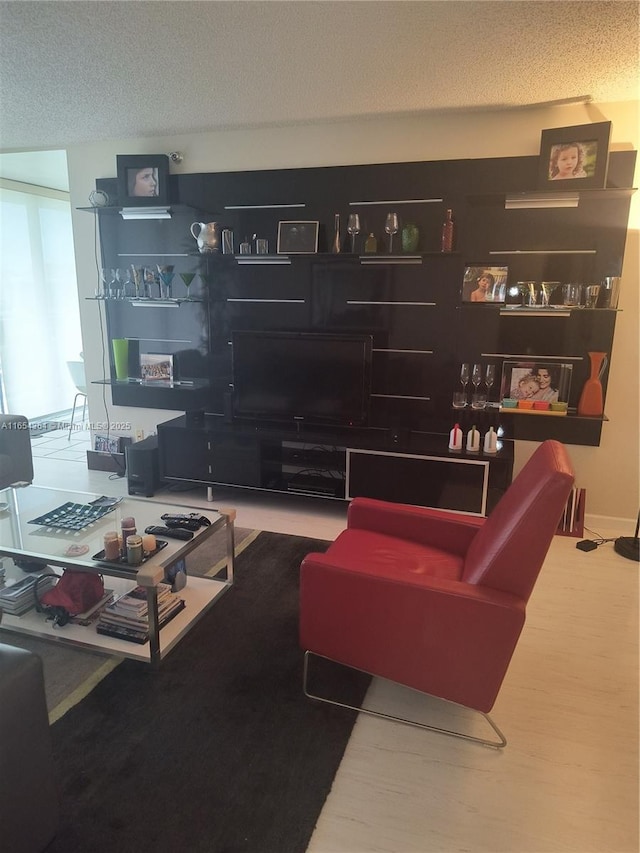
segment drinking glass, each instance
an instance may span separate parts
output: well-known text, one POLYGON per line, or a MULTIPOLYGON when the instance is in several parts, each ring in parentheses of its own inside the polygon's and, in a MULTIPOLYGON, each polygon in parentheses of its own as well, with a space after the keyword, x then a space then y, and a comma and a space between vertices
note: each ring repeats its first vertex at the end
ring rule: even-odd
POLYGON ((191 298, 190 297, 190 287, 195 277, 195 273, 190 272, 188 273, 180 273, 180 276, 185 286, 187 293, 187 299, 191 298))
POLYGON ((131 270, 128 268, 121 268, 116 270, 116 279, 119 286, 117 297, 123 298, 127 296, 127 290, 128 286, 131 282, 132 278, 131 270))
POLYGON ((560 286, 560 282, 556 281, 543 281, 541 284, 541 303, 543 307, 549 307, 551 303, 551 297, 556 288, 560 286))
POLYGON ((399 219, 397 213, 391 212, 387 215, 385 222, 385 231, 389 236, 389 253, 392 254, 393 236, 399 231, 399 219))
POLYGON ((487 364, 485 371, 485 382, 487 389, 487 398, 489 398, 491 394, 491 389, 495 382, 495 364, 487 364))
POLYGON ((461 366, 460 375, 460 380, 462 384, 464 393, 466 393, 466 387, 469 381, 470 375, 469 364, 464 362, 461 366))
POLYGON ((101 293, 97 294, 107 298, 111 298, 116 278, 115 269, 111 268, 101 268, 100 272, 101 288, 101 293))
POLYGON ((457 390, 453 392, 453 397, 452 404, 453 408, 460 409, 466 407, 466 395, 465 391, 459 391, 457 390))
POLYGON ((171 298, 172 294, 172 283, 174 276, 174 265, 157 265, 158 272, 160 279, 160 298, 171 298))
POLYGON ((594 285, 588 285, 586 288, 586 299, 585 308, 596 308, 600 291, 600 287, 599 283, 594 285))
POLYGON ((355 254, 355 244, 356 236, 361 233, 360 217, 356 212, 348 215, 347 231, 351 237, 351 252, 355 254))

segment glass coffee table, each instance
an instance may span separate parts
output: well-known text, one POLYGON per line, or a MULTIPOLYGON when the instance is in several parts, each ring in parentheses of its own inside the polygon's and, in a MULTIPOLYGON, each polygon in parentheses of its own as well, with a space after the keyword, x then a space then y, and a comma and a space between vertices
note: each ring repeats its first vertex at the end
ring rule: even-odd
POLYGON ((60 574, 62 569, 87 571, 103 575, 106 589, 113 590, 114 599, 139 585, 146 590, 149 619, 149 640, 143 644, 98 634, 95 621, 83 625, 70 623, 56 627, 43 613, 32 609, 20 616, 2 613, 1 628, 150 663, 156 666, 190 629, 233 584, 235 510, 211 510, 128 497, 119 499, 111 506, 98 495, 32 486, 0 490, 0 557, 10 557, 23 564, 29 563, 29 574, 25 573, 16 565, 5 561, 6 587, 26 577, 38 574, 37 564, 45 571, 47 566, 60 574), (189 514, 194 512, 208 519, 211 525, 200 527, 188 541, 157 535, 157 542, 167 544, 136 567, 120 560, 104 561, 104 533, 120 530, 122 519, 133 516, 139 535, 149 526, 165 526, 162 514, 189 514), (207 555, 202 549, 217 533, 226 533, 226 565, 208 567, 212 577, 200 569, 198 576, 188 574, 186 586, 176 593, 185 603, 184 608, 160 629, 158 622, 157 585, 164 581, 170 568, 198 549, 200 557, 207 555))

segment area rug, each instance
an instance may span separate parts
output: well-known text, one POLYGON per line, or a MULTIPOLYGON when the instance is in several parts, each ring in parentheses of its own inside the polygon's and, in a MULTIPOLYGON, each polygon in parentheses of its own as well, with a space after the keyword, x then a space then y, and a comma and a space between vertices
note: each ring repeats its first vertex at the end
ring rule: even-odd
MULTIPOLYGON (((308 552, 326 550, 327 542, 263 532, 237 558, 234 586, 154 671, 144 664, 127 660, 106 676, 93 691, 52 726, 56 768, 62 796, 61 826, 47 853, 201 851, 210 853, 304 853, 355 723, 355 713, 305 699, 301 687, 303 655, 298 645, 298 582, 300 562, 308 552)), ((328 686, 355 703, 362 701, 369 680, 353 672, 335 671, 328 686)))

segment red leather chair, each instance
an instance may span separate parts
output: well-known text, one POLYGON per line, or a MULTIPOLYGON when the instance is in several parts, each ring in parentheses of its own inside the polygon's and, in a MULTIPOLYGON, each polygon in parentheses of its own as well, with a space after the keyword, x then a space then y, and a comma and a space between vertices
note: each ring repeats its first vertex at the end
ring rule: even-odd
POLYGON ((307 683, 311 653, 482 712, 500 740, 488 740, 433 726, 422 727, 500 748, 507 742, 488 714, 494 704, 525 621, 525 609, 575 479, 571 463, 563 445, 550 439, 538 447, 487 519, 364 498, 354 498, 348 510, 348 526, 324 553, 310 553, 301 564, 300 645, 305 651, 304 690, 309 697, 332 702, 309 692, 307 683))

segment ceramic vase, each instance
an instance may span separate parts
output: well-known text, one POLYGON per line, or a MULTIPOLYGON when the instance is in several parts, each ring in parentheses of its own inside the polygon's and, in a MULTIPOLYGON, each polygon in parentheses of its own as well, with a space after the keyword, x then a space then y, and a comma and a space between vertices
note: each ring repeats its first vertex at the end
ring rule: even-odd
POLYGON ((604 407, 603 404, 603 391, 601 382, 601 378, 606 368, 608 362, 606 353, 602 352, 588 352, 591 366, 589 379, 586 381, 579 400, 577 409, 578 415, 585 416, 602 416, 604 407))

